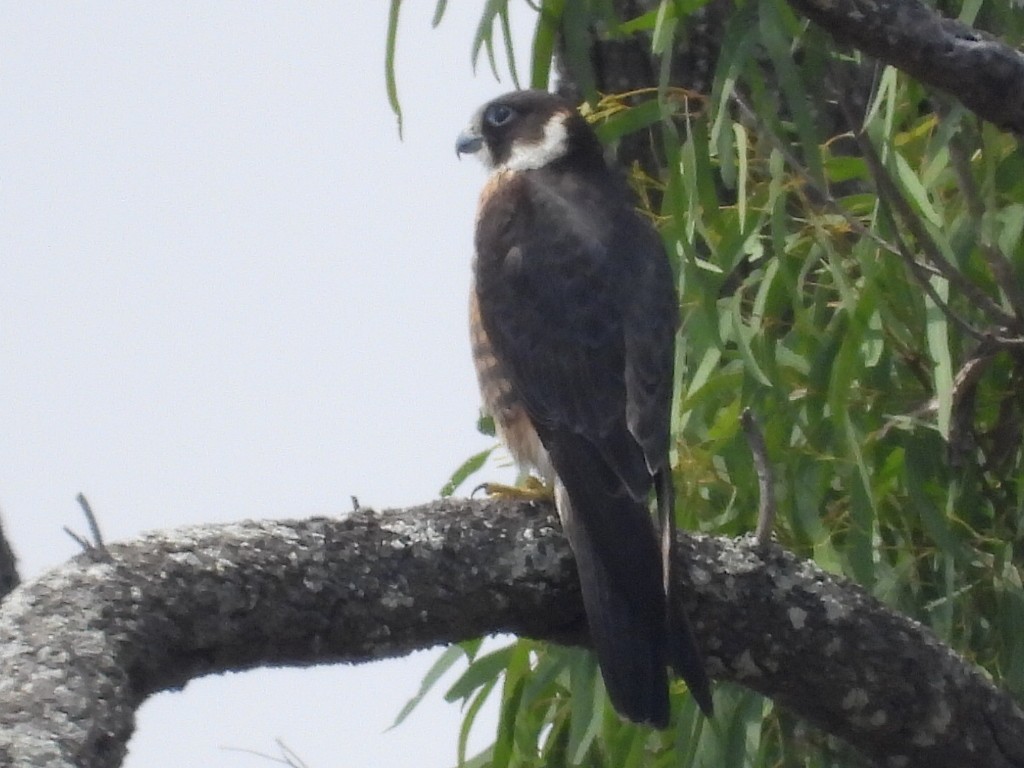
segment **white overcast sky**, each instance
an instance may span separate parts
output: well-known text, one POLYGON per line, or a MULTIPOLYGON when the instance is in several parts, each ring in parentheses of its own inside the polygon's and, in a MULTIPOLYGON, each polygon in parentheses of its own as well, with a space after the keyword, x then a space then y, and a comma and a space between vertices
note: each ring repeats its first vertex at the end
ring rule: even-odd
MULTIPOLYGON (((77 552, 61 526, 85 530, 74 496, 86 493, 109 541, 182 524, 344 513, 353 494, 365 505, 388 508, 430 500, 460 460, 490 443, 474 431, 478 397, 469 356, 465 317, 475 202, 484 171, 454 157, 454 139, 477 105, 512 86, 494 81, 484 62, 474 78, 468 53, 481 2, 451 2, 441 27, 430 29, 434 0, 404 2, 397 72, 406 121, 402 142, 384 96, 383 67, 387 2, 0 2, 0 510, 27 579, 77 552)), ((372 766, 452 766, 460 713, 437 695, 398 730, 383 733, 435 657, 436 649, 407 659, 357 667, 262 671, 192 681, 182 692, 158 694, 141 709, 126 766, 268 766, 267 760, 222 747, 272 752, 279 736, 312 768, 372 766)), ((533 17, 524 2, 514 20, 520 62, 526 62, 533 17)))

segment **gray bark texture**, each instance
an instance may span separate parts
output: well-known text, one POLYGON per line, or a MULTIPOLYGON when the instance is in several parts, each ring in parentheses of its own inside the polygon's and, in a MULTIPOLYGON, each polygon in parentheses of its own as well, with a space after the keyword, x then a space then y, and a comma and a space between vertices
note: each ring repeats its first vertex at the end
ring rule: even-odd
POLYGON ((908 73, 921 82, 952 95, 980 117, 1016 134, 1024 134, 1024 55, 999 40, 952 19, 945 18, 920 0, 788 0, 791 6, 835 38, 908 73))
MULTIPOLYGON (((792 9, 832 36, 840 45, 855 48, 883 63, 897 67, 923 83, 955 98, 980 117, 1013 134, 1024 134, 1024 54, 992 35, 945 17, 921 0, 786 0, 792 9)), ((589 31, 589 72, 577 72, 566 55, 558 55, 559 90, 577 99, 585 95, 579 84, 591 82, 601 92, 625 92, 658 85, 659 62, 652 56, 650 34, 638 34, 625 38, 609 37, 597 26, 589 31)), ((669 83, 709 94, 725 26, 737 10, 736 0, 708 0, 707 4, 687 16, 685 29, 677 35, 672 54, 669 83)), ((839 83, 822 83, 825 88, 860 102, 871 88, 873 73, 846 66, 839 83)), ((612 0, 618 18, 630 20, 658 7, 657 0, 612 0)), ((637 148, 625 148, 626 160, 637 160, 651 172, 658 165, 637 148)), ((822 115, 824 122, 837 122, 829 128, 836 133, 849 129, 837 115, 822 115)))
MULTIPOLYGON (((154 534, 85 554, 12 592, 0 609, 0 765, 105 768, 121 764, 133 728, 134 711, 147 696, 207 674, 265 666, 365 661, 502 631, 573 644, 586 644, 585 626, 572 558, 550 507, 525 503, 456 500, 385 512, 361 510, 344 517, 196 527, 154 534)), ((858 588, 771 544, 680 534, 678 578, 713 676, 755 689, 840 738, 880 765, 940 768, 1024 766, 1024 712, 977 669, 942 644, 927 628, 892 612, 858 588)))

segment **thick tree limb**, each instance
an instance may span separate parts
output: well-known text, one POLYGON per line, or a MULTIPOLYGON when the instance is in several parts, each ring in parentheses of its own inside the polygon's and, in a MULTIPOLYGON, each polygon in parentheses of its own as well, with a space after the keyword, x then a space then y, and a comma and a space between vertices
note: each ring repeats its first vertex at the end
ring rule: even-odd
MULTIPOLYGON (((945 17, 921 0, 787 0, 792 8, 838 40, 904 71, 925 84, 952 95, 980 117, 1016 134, 1024 134, 1024 54, 991 35, 945 17)), ((726 20, 735 10, 733 0, 712 0, 688 18, 687 31, 676 40, 670 80, 673 84, 708 91, 726 20)), ((658 64, 651 60, 649 38, 640 35, 623 40, 615 37, 607 39, 595 31, 591 36, 591 58, 598 89, 609 92, 626 91, 657 85, 658 64)), ((618 17, 628 20, 659 6, 651 0, 613 0, 618 17)), ((563 56, 558 59, 564 89, 571 91, 580 76, 563 56)))
MULTIPOLYGON (((148 695, 204 674, 269 665, 357 662, 495 632, 582 643, 582 614, 571 556, 549 509, 511 503, 454 501, 389 512, 357 511, 348 517, 199 527, 155 534, 81 557, 14 591, 0 609, 0 765, 115 767, 123 759, 136 708, 148 695)), ((896 615, 855 587, 778 548, 743 540, 682 536, 679 549, 684 565, 679 571, 713 675, 760 691, 888 766, 1024 766, 1024 714, 1010 698, 918 624, 896 615)))
POLYGON ((1002 128, 1019 134, 1024 133, 1024 55, 1002 42, 954 20, 945 18, 920 0, 788 0, 791 6, 837 39, 908 73, 923 83, 951 94, 978 115, 1002 128))

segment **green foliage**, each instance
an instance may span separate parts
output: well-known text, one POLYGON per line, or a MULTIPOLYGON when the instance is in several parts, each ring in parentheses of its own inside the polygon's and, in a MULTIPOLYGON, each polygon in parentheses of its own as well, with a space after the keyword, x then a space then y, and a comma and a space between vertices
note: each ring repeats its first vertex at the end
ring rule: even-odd
MULTIPOLYGON (((731 537, 753 530, 758 505, 756 472, 738 418, 746 407, 757 414, 776 473, 777 538, 796 553, 859 582, 892 607, 925 623, 1019 697, 1024 695, 1024 592, 1021 571, 1024 517, 1024 393, 1022 348, 999 340, 1021 334, 1024 317, 1024 156, 1011 138, 890 67, 876 67, 866 109, 841 104, 863 79, 864 65, 794 14, 782 0, 738 0, 726 30, 710 95, 700 96, 673 88, 664 65, 658 88, 630 94, 593 94, 586 112, 606 143, 646 130, 658 141, 664 174, 655 180, 634 168, 631 176, 675 263, 681 307, 673 454, 680 526, 731 537)), ((852 764, 828 739, 795 724, 754 693, 726 685, 716 686, 717 717, 707 723, 679 682, 675 684, 673 728, 661 734, 623 723, 610 710, 588 653, 521 640, 472 662, 448 695, 466 704, 469 725, 487 694, 501 696, 501 720, 494 745, 473 766, 819 766, 852 764)), ((701 0, 664 0, 657 9, 634 19, 609 20, 607 2, 541 1, 530 71, 533 85, 546 85, 555 37, 565 35, 568 61, 589 94, 594 80, 578 49, 585 30, 600 27, 609 36, 647 35, 664 62, 701 0)), ((949 0, 943 11, 996 31, 1013 46, 1024 40, 1024 14, 1007 2, 949 0)), ((506 4, 487 2, 481 25, 492 24, 506 4)))
MULTIPOLYGON (((472 43, 470 60, 475 68, 481 52, 485 53, 491 70, 495 78, 500 80, 497 55, 495 47, 495 27, 500 35, 509 73, 514 87, 520 88, 512 42, 508 6, 508 0, 486 0, 472 43)), ((388 21, 385 50, 385 83, 388 102, 395 116, 400 137, 402 130, 402 114, 397 81, 396 61, 398 30, 402 0, 390 0, 388 7, 388 21)), ((553 35, 557 27, 557 18, 562 14, 559 6, 555 24, 548 37, 548 44, 541 57, 545 62, 545 67, 549 67, 553 49, 553 35)), ((437 0, 431 24, 436 27, 441 23, 447 10, 447 0, 437 0)), ((535 87, 547 87, 546 68, 543 85, 535 87)))
POLYGON ((441 489, 439 495, 442 497, 448 497, 454 494, 457 489, 471 476, 480 470, 493 451, 493 447, 479 452, 471 456, 458 467, 453 473, 449 479, 441 489))

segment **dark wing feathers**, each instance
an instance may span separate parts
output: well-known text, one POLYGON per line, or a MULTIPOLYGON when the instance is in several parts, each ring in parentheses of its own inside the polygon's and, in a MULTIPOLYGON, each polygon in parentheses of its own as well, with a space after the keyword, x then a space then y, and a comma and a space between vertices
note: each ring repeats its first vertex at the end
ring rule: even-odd
MULTIPOLYGON (((639 287, 672 291, 671 282, 661 283, 644 275, 664 257, 659 251, 650 252, 650 235, 628 203, 616 180, 608 172, 598 181, 542 170, 514 176, 495 194, 478 230, 477 290, 482 305, 488 306, 487 331, 500 354, 508 360, 513 383, 535 423, 562 428, 590 437, 637 498, 648 493, 652 484, 647 464, 659 465, 663 459, 644 455, 644 441, 634 438, 625 408, 643 415, 636 422, 645 429, 660 421, 666 431, 671 392, 647 385, 646 380, 671 366, 671 334, 667 339, 667 360, 656 363, 638 362, 639 378, 628 373, 637 358, 650 354, 639 287), (650 395, 663 397, 663 402, 651 402, 650 395), (506 258, 514 247, 516 259, 506 258)), ((667 432, 660 445, 667 449, 667 432)))
POLYGON ((674 343, 678 320, 678 307, 671 269, 660 250, 662 246, 654 232, 645 226, 632 228, 638 246, 659 254, 659 258, 651 258, 639 268, 637 295, 643 298, 628 307, 624 323, 626 355, 625 377, 627 392, 626 415, 629 430, 642 447, 651 473, 667 467, 669 448, 669 430, 674 368, 674 343))
POLYGON ((560 511, 577 560, 587 615, 606 686, 616 708, 631 719, 664 726, 668 713, 666 665, 671 662, 690 681, 702 706, 709 702, 706 676, 684 615, 666 608, 662 559, 645 501, 657 476, 663 556, 671 554, 671 480, 667 474, 674 338, 678 311, 671 273, 656 234, 636 213, 624 185, 602 164, 579 171, 544 168, 505 177, 487 199, 478 223, 475 280, 483 325, 569 496, 560 511))

